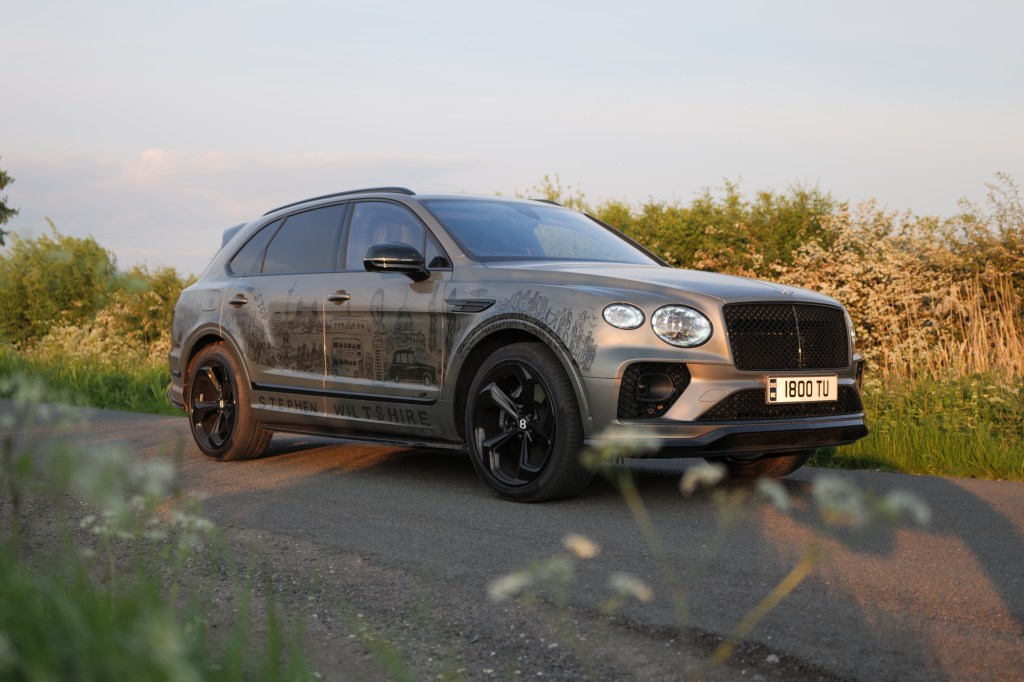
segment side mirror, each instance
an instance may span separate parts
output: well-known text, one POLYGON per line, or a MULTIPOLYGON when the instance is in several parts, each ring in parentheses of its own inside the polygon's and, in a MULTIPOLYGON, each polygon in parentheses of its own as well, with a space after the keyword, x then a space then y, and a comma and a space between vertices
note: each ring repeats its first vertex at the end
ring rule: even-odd
POLYGON ((364 258, 364 266, 367 271, 403 273, 416 282, 423 281, 429 277, 429 273, 426 269, 423 255, 413 246, 403 243, 383 243, 370 246, 364 258))

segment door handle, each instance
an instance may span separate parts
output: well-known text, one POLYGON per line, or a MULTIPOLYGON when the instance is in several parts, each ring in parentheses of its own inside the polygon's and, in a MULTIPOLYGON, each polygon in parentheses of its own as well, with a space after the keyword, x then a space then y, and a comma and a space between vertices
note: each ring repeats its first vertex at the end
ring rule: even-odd
POLYGON ((228 301, 229 305, 236 307, 239 307, 248 303, 247 299, 244 295, 239 293, 235 297, 228 301))
POLYGON ((340 304, 348 301, 351 297, 348 293, 342 290, 339 290, 334 293, 328 296, 328 301, 334 304, 340 304))

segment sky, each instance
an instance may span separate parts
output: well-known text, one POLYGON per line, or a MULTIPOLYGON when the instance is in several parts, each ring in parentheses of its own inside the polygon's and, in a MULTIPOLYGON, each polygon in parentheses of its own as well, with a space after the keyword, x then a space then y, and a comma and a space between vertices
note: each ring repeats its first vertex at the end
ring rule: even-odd
POLYGON ((873 198, 889 210, 951 216, 961 198, 982 202, 997 171, 1024 182, 1024 3, 1013 1, 714 2, 392 0, 386 3, 287 1, 72 2, 3 0, 0 17, 0 167, 16 180, 3 193, 19 214, 6 227, 28 237, 46 232, 49 218, 61 233, 92 237, 115 254, 122 270, 137 264, 199 273, 219 246, 222 231, 282 204, 335 191, 383 185, 407 186, 419 192, 526 193, 547 174, 599 200, 689 202, 698 192, 736 180, 745 194, 800 185, 818 188, 852 204, 873 198))

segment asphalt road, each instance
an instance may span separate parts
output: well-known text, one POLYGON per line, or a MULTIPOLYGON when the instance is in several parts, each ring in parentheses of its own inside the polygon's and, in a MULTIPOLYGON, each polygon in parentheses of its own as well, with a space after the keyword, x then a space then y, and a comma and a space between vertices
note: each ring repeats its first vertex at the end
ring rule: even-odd
MULTIPOLYGON (((825 470, 803 469, 785 481, 796 508, 787 515, 761 505, 723 533, 721 508, 709 495, 681 496, 677 483, 685 465, 677 461, 631 462, 623 465, 635 471, 641 493, 688 598, 687 626, 711 634, 728 634, 791 569, 815 537, 821 538, 821 562, 809 577, 746 637, 768 655, 768 671, 778 658, 805 667, 806 678, 830 677, 870 680, 1024 680, 1024 484, 863 472, 837 472, 878 497, 893 489, 913 491, 928 501, 934 515, 929 526, 821 533, 809 494, 810 482, 825 470)), ((671 641, 676 619, 651 551, 616 490, 600 481, 577 499, 538 506, 503 502, 490 494, 463 453, 413 450, 277 434, 266 457, 246 463, 218 463, 205 457, 193 446, 184 419, 92 410, 73 438, 82 444, 125 442, 140 456, 181 456, 181 478, 186 489, 205 494, 205 513, 219 525, 310 543, 394 576, 420 576, 436 587, 431 609, 446 603, 476 611, 465 627, 493 627, 484 649, 501 645, 500 608, 487 602, 486 587, 491 580, 536 560, 564 553, 562 539, 571 532, 587 536, 602 548, 599 557, 579 564, 569 601, 576 614, 594 614, 609 594, 608 574, 624 570, 650 583, 656 595, 651 604, 627 604, 616 623, 618 628, 645 634, 640 644, 614 640, 621 647, 652 646, 671 641)), ((10 410, 10 402, 0 401, 0 414, 10 410)), ((736 666, 725 677, 746 674, 736 666)), ((470 648, 475 640, 458 628, 470 648)))

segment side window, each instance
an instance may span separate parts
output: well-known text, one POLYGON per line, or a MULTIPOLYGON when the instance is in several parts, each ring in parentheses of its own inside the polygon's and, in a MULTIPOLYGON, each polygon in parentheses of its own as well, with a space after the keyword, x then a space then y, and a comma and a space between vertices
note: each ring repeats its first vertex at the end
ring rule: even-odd
POLYGON ((345 265, 346 270, 364 270, 363 259, 370 246, 382 243, 404 243, 414 246, 422 253, 424 248, 425 228, 416 216, 407 209, 392 203, 380 202, 358 202, 354 206, 348 240, 345 265))
POLYGON ((334 205, 289 216, 268 247, 264 261, 263 274, 281 274, 327 272, 334 270, 341 220, 345 205, 334 205))
POLYGON ((240 276, 259 274, 262 269, 265 251, 268 243, 282 223, 283 218, 265 226, 252 237, 235 255, 228 264, 232 274, 240 276))

